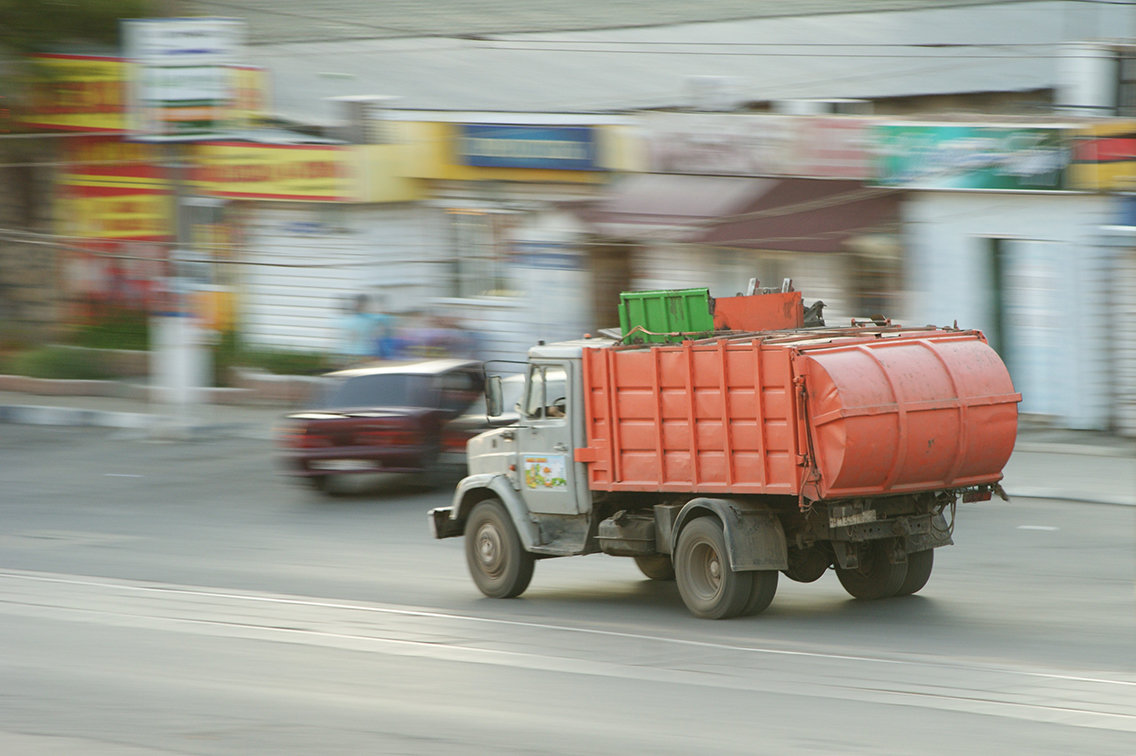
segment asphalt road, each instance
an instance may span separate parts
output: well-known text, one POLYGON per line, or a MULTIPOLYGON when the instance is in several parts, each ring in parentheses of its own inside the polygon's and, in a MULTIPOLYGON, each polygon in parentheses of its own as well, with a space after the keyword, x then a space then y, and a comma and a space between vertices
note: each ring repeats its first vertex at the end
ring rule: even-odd
POLYGON ((1131 754, 1136 732, 1136 508, 1025 499, 960 506, 954 546, 940 550, 928 588, 916 596, 875 603, 851 601, 831 574, 808 586, 783 579, 772 607, 760 616, 724 622, 699 621, 686 613, 673 584, 648 582, 629 561, 600 555, 538 562, 533 584, 520 600, 482 599, 466 575, 460 540, 433 541, 424 512, 448 500, 448 493, 388 480, 330 500, 290 484, 275 472, 269 444, 243 438, 204 443, 143 443, 104 429, 8 426, 0 430, 0 752, 8 754, 511 754, 872 753, 1131 754))

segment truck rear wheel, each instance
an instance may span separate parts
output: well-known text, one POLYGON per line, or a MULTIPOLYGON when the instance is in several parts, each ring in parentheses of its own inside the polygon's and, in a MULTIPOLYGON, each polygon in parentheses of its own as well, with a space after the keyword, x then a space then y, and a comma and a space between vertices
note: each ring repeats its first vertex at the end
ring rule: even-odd
POLYGON ((472 511, 467 521, 465 531, 465 549, 468 568, 477 587, 487 596, 494 598, 512 598, 521 594, 529 585, 534 571, 534 559, 531 553, 525 551, 510 516, 498 499, 491 498, 478 503, 472 511))
POLYGON ((906 576, 896 595, 901 596, 914 594, 925 586, 932 572, 934 556, 934 549, 907 554, 907 569, 906 576))
POLYGON ((699 517, 686 525, 680 533, 674 555, 674 561, 677 585, 685 605, 695 616, 712 619, 725 619, 737 616, 745 610, 754 596, 753 573, 748 571, 736 572, 730 568, 722 525, 715 517, 699 517))
POLYGON ((635 556, 634 560, 638 568, 644 575, 652 580, 661 581, 668 581, 676 579, 673 563, 670 557, 664 554, 656 554, 654 555, 635 556))
POLYGON ((835 571, 840 582, 847 592, 855 598, 869 600, 891 597, 897 594, 904 582, 907 572, 907 564, 894 564, 889 561, 887 550, 882 541, 870 541, 859 553, 860 562, 859 567, 848 569, 837 567, 835 571))
POLYGON ((753 581, 753 587, 750 597, 740 613, 741 617, 757 614, 765 610, 773 600, 777 589, 778 581, 778 571, 772 570, 754 571, 750 573, 753 581))

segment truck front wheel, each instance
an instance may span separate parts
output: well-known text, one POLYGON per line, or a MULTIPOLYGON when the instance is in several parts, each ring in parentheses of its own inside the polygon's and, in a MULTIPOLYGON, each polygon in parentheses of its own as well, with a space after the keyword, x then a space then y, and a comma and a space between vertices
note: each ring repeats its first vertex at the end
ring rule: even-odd
POLYGON ((694 616, 711 619, 724 619, 738 616, 748 609, 754 596, 753 573, 748 571, 736 572, 731 569, 726 549, 722 524, 714 517, 699 517, 686 525, 680 533, 675 550, 674 561, 677 586, 684 602, 694 616))
POLYGON ((465 549, 468 568, 477 587, 487 596, 494 598, 512 598, 521 594, 528 586, 533 575, 534 561, 532 554, 524 550, 512 520, 498 499, 491 498, 478 503, 472 511, 467 521, 465 531, 465 549))

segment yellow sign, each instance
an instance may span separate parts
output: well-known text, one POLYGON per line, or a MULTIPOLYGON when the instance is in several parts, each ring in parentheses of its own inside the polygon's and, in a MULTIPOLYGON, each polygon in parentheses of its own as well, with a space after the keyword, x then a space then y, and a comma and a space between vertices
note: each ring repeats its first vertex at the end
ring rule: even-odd
POLYGON ((119 136, 76 136, 63 143, 66 167, 59 175, 57 185, 63 206, 58 214, 66 235, 98 239, 162 239, 172 236, 172 204, 168 180, 158 162, 158 146, 123 141, 119 136))
MULTIPOLYGON (((125 112, 128 63, 121 58, 73 55, 38 55, 33 57, 39 72, 34 86, 31 111, 24 120, 25 125, 51 129, 97 131, 119 133, 127 131, 125 112)), ((267 74, 262 68, 242 66, 233 68, 235 98, 229 117, 235 129, 252 127, 267 107, 267 74)))
POLYGON ((256 145, 225 143, 215 143, 196 146, 190 184, 200 193, 218 197, 320 201, 352 201, 360 195, 351 149, 346 147, 299 145, 256 145))
POLYGON ((32 106, 25 123, 32 126, 72 130, 120 132, 125 128, 123 113, 125 92, 123 63, 120 59, 73 55, 44 55, 34 57, 39 73, 32 91, 32 106))
POLYGON ((1071 189, 1106 191, 1131 191, 1136 188, 1136 121, 1123 121, 1117 120, 1087 128, 1076 132, 1072 158, 1068 172, 1071 189))
POLYGON ((69 226, 69 235, 96 239, 121 239, 166 237, 170 234, 171 202, 169 195, 157 194, 124 194, 111 196, 76 196, 64 201, 63 206, 69 226))

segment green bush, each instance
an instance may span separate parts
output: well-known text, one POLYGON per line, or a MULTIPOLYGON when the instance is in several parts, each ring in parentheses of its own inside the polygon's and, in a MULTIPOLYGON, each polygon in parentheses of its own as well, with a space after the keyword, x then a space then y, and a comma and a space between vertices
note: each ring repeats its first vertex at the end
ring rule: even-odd
POLYGON ((289 375, 309 375, 322 373, 332 369, 332 361, 328 355, 312 352, 295 352, 257 348, 239 351, 237 355, 237 364, 242 367, 257 368, 273 373, 289 375))
POLYGON ((95 348, 145 350, 149 349, 149 314, 144 310, 120 307, 104 310, 93 322, 78 327, 69 334, 67 341, 71 345, 95 348))
POLYGON ((231 368, 250 368, 283 375, 304 375, 319 374, 332 369, 332 358, 328 355, 316 352, 299 352, 258 347, 247 347, 236 332, 228 331, 222 333, 212 350, 213 369, 215 384, 219 386, 228 385, 230 381, 231 368))
POLYGON ((2 369, 5 373, 28 376, 36 378, 102 380, 116 378, 106 361, 90 354, 83 354, 58 346, 45 346, 13 354, 6 359, 2 369))

